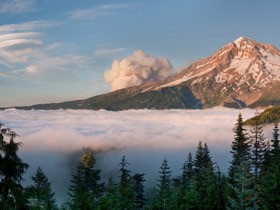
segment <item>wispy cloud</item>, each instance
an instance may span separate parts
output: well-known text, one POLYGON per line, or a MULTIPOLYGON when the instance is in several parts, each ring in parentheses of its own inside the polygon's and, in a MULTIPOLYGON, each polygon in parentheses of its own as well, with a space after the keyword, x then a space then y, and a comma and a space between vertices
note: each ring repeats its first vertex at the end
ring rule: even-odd
POLYGON ((35 3, 35 1, 33 0, 11 0, 0 4, 0 13, 10 13, 17 14, 24 13, 36 10, 35 3))
POLYGON ((33 21, 25 22, 17 24, 12 24, 0 25, 0 34, 15 32, 19 32, 30 31, 36 30, 44 28, 47 28, 61 24, 61 22, 38 20, 40 21, 33 21))
POLYGON ((95 56, 102 57, 106 57, 114 55, 114 54, 122 52, 126 50, 126 48, 113 48, 101 47, 103 48, 98 48, 94 53, 95 56))
POLYGON ((0 64, 2 64, 6 66, 10 66, 11 64, 18 63, 25 63, 29 61, 31 57, 33 57, 38 54, 40 50, 43 43, 41 39, 41 34, 36 32, 29 32, 27 33, 16 33, 0 34, 0 64))
MULTIPOLYGON (((39 31, 43 29, 56 26, 61 22, 45 21, 33 21, 17 24, 9 24, 0 26, 0 64, 4 65, 10 71, 6 71, 5 76, 13 76, 25 78, 29 77, 44 78, 68 78, 72 76, 77 68, 81 70, 88 66, 94 56, 86 55, 77 55, 74 53, 68 52, 57 54, 56 51, 65 43, 50 43, 48 46, 44 41, 44 34, 39 31)), ((4 73, 0 76, 3 77, 4 73)))
POLYGON ((76 20, 87 20, 102 16, 105 16, 113 14, 113 12, 117 9, 126 8, 131 6, 131 4, 105 4, 107 5, 103 5, 91 8, 75 10, 69 13, 69 19, 76 20))

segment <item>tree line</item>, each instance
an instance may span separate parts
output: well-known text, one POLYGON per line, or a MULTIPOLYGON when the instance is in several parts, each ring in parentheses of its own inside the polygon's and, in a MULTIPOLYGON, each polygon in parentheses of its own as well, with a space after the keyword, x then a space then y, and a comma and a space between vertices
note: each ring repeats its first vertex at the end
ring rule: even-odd
MULTIPOLYGON (((248 133, 244 127, 242 117, 240 113, 233 130, 234 136, 231 147, 232 158, 227 174, 221 173, 218 165, 212 161, 208 145, 199 141, 195 154, 189 153, 182 165, 181 176, 173 177, 166 157, 159 168, 159 173, 157 182, 148 193, 145 189, 145 174, 141 173, 131 174, 130 165, 124 155, 119 163, 119 176, 110 178, 104 181, 101 176, 101 170, 96 167, 95 153, 89 149, 85 150, 77 165, 75 174, 72 175, 71 183, 68 189, 68 198, 60 209, 81 210, 126 210, 140 209, 161 210, 238 210, 255 210, 259 209, 270 210, 280 209, 280 156, 279 129, 276 123, 273 129, 273 138, 269 140, 264 137, 263 129, 257 119, 248 133)), ((23 162, 17 155, 21 143, 15 141, 17 134, 3 124, 0 124, 0 209, 6 210, 15 209, 59 209, 55 202, 55 196, 51 188, 51 184, 40 167, 32 178, 33 184, 24 188, 21 184, 23 175, 28 168, 28 164, 23 162)))

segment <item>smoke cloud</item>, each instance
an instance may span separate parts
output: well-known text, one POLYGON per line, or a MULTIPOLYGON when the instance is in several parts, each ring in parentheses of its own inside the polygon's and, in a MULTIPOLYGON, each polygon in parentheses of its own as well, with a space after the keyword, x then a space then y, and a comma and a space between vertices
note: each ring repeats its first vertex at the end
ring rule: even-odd
POLYGON ((115 60, 113 61, 111 69, 105 71, 104 76, 105 80, 111 87, 111 91, 113 91, 124 88, 133 86, 137 86, 151 80, 162 80, 168 77, 172 72, 172 67, 168 59, 164 58, 159 58, 150 56, 144 53, 144 52, 140 50, 135 52, 131 55, 127 57, 122 60, 115 60))

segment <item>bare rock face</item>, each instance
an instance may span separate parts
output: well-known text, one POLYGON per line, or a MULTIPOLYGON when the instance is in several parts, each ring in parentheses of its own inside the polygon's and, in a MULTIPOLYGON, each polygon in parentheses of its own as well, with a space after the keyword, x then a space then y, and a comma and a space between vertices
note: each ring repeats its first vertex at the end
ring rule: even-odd
POLYGON ((210 107, 218 105, 231 106, 238 107, 254 105, 257 106, 259 100, 263 101, 266 97, 273 101, 280 101, 280 92, 277 93, 273 90, 280 90, 280 51, 275 47, 269 44, 265 44, 259 43, 247 37, 241 37, 236 40, 228 44, 209 57, 201 60, 184 69, 178 74, 166 80, 152 89, 159 89, 171 86, 184 85, 188 86, 197 99, 201 100, 203 107, 210 107))

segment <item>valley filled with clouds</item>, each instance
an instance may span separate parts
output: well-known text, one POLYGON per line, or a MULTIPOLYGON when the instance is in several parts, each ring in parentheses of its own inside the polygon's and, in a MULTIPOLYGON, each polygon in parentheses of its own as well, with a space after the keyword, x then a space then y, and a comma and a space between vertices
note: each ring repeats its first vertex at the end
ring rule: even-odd
MULTIPOLYGON (((253 116, 256 110, 248 109, 230 109, 219 107, 213 109, 197 110, 131 110, 118 112, 81 110, 58 110, 54 111, 36 110, 29 111, 10 109, 0 112, 0 120, 21 136, 16 140, 24 143, 20 151, 20 155, 30 166, 27 173, 25 184, 29 183, 29 177, 34 174, 37 167, 41 166, 49 178, 58 197, 64 198, 71 175, 75 173, 76 165, 83 149, 89 147, 96 151, 97 167, 101 168, 104 180, 112 174, 118 178, 118 163, 123 155, 127 155, 127 161, 131 163, 130 168, 132 172, 145 173, 147 180, 156 181, 161 162, 166 157, 175 176, 179 175, 183 164, 189 152, 194 152, 199 140, 208 144, 214 162, 217 162, 222 171, 226 172, 231 158, 230 147, 234 136, 233 129, 238 115, 240 112, 245 120, 253 116)), ((273 125, 265 127, 265 135, 270 139, 273 125)))

